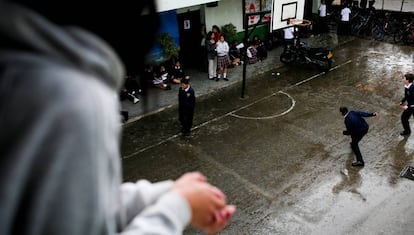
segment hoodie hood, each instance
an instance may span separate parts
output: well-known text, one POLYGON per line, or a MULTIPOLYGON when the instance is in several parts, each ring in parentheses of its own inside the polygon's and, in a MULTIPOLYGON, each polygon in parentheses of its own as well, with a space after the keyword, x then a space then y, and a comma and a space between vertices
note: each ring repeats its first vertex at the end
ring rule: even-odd
POLYGON ((119 90, 122 85, 125 72, 124 66, 119 58, 112 48, 105 42, 93 34, 80 28, 67 26, 68 27, 62 27, 55 25, 46 19, 36 13, 16 4, 10 3, 0 0, 0 51, 6 52, 8 51, 38 54, 44 58, 53 61, 75 68, 102 80, 102 81, 113 89, 119 90))

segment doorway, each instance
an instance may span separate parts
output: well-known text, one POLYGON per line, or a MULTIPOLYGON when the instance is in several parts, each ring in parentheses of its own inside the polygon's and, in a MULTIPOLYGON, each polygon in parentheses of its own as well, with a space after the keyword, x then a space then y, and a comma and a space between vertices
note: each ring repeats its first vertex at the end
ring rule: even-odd
POLYGON ((180 60, 184 68, 196 68, 201 64, 200 51, 201 48, 200 41, 201 43, 200 32, 201 23, 200 18, 200 9, 195 11, 190 11, 183 13, 177 15, 179 28, 180 42, 180 60))

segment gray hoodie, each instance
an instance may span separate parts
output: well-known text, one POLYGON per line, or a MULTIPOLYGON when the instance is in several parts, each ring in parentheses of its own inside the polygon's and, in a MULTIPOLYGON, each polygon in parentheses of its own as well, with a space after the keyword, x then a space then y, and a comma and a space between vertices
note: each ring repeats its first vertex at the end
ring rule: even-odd
POLYGON ((25 8, 0 0, 0 234, 66 235, 123 234, 181 234, 190 221, 191 213, 188 203, 179 195, 170 191, 173 181, 165 181, 153 184, 144 180, 128 183, 122 183, 120 161, 120 134, 121 128, 119 111, 118 90, 123 82, 124 68, 118 57, 108 45, 93 34, 76 27, 58 27, 36 13, 25 8))

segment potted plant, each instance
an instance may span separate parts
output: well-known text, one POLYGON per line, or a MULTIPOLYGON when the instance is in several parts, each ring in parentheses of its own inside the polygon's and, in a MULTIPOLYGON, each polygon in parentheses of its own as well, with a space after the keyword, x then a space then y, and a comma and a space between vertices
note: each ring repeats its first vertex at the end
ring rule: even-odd
POLYGON ((157 38, 157 42, 160 46, 163 52, 163 59, 168 63, 174 64, 179 55, 179 49, 174 42, 174 38, 168 33, 161 33, 157 38))
POLYGON ((237 32, 236 27, 231 23, 224 25, 221 28, 221 34, 225 36, 226 41, 233 41, 231 40, 235 39, 237 32))

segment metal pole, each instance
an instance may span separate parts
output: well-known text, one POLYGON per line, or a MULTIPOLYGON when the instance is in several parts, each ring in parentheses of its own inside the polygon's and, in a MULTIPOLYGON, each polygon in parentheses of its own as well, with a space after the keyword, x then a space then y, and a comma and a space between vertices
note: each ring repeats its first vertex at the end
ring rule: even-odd
MULTIPOLYGON (((244 39, 245 39, 243 43, 247 43, 247 38, 248 40, 249 36, 248 29, 249 31, 248 21, 249 17, 253 15, 260 15, 260 17, 259 22, 254 25, 252 32, 261 21, 263 16, 268 13, 271 13, 271 11, 259 11, 261 12, 249 13, 244 14, 244 18, 245 24, 244 23, 245 29, 245 34, 244 39)), ((246 83, 246 76, 247 58, 246 60, 247 55, 245 55, 244 58, 243 68, 243 72, 242 89, 241 98, 244 98, 246 83)), ((245 50, 247 51, 248 45, 244 45, 245 50)))
MULTIPOLYGON (((246 52, 243 59, 244 63, 243 64, 243 74, 242 85, 242 89, 241 98, 245 98, 244 97, 246 82, 246 77, 247 57, 246 52)), ((250 17, 245 15, 244 19, 245 21, 245 34, 244 39, 245 39, 243 43, 245 44, 243 50, 247 51, 247 47, 248 47, 247 43, 248 33, 248 18, 250 17)))
POLYGON ((402 0, 400 12, 402 12, 403 8, 404 0, 402 0))

